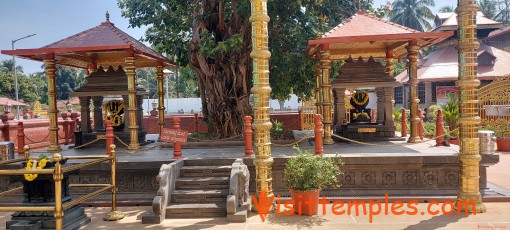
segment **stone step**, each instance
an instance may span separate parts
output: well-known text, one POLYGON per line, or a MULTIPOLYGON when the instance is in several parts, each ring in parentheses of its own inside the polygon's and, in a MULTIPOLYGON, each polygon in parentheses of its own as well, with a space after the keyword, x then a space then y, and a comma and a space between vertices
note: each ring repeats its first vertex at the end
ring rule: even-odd
POLYGON ((179 177, 176 181, 176 188, 177 190, 188 189, 229 189, 230 178, 228 177, 179 177))
POLYGON ((231 165, 234 163, 235 159, 221 159, 215 158, 217 159, 201 159, 185 160, 184 162, 184 166, 203 166, 222 165, 231 165))
POLYGON ((217 165, 215 166, 183 166, 180 170, 180 176, 183 177, 213 177, 230 176, 231 171, 232 167, 230 166, 221 165, 217 165))
POLYGON ((209 190, 176 190, 172 192, 171 197, 171 203, 207 203, 222 202, 226 202, 226 199, 229 193, 229 189, 211 189, 209 190))
POLYGON ((222 217, 226 216, 226 202, 219 202, 215 203, 200 203, 178 204, 171 204, 167 207, 166 212, 166 218, 189 218, 212 217, 222 217))

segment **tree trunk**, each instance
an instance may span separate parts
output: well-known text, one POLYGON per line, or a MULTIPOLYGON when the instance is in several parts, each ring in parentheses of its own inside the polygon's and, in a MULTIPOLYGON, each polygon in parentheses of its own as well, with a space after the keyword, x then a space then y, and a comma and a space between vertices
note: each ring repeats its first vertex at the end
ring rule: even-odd
MULTIPOLYGON (((201 13, 207 12, 211 15, 218 15, 216 20, 211 20, 205 21, 200 19, 195 22, 193 29, 193 35, 190 46, 190 55, 191 65, 196 72, 202 103, 202 111, 209 127, 209 133, 218 138, 223 138, 241 135, 243 130, 243 117, 250 114, 249 98, 250 92, 247 83, 252 81, 252 75, 250 62, 251 40, 250 24, 235 15, 225 18, 224 9, 225 5, 220 3, 223 1, 210 1, 201 5, 201 13), (243 43, 241 49, 233 51, 218 52, 212 57, 206 57, 201 50, 205 39, 201 36, 209 36, 212 34, 216 45, 229 39, 236 35, 241 35, 243 43)), ((227 7, 235 8, 235 1, 233 3, 227 7)))

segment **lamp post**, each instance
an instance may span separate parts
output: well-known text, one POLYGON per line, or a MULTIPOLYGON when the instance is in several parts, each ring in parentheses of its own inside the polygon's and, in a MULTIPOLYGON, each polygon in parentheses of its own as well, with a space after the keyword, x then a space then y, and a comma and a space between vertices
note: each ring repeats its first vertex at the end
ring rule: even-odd
MULTIPOLYGON (((16 70, 15 56, 13 54, 13 71, 15 82, 15 89, 16 101, 20 100, 19 99, 18 92, 18 80, 16 70)), ((15 42, 23 39, 31 37, 36 35, 37 34, 32 34, 18 39, 12 40, 12 49, 14 52, 14 46, 15 42)), ((19 119, 19 105, 17 105, 16 108, 16 119, 20 120, 19 119)))

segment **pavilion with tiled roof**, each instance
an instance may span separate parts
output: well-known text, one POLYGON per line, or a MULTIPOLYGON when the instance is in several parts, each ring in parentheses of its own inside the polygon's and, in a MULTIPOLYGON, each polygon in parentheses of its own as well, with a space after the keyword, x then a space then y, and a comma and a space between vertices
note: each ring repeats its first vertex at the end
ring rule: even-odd
MULTIPOLYGON (((448 93, 459 92, 455 84, 458 79, 458 51, 456 47, 458 39, 457 36, 457 14, 452 12, 447 13, 440 13, 436 15, 435 24, 436 28, 432 31, 449 31, 454 32, 453 36, 435 46, 435 50, 419 61, 419 65, 417 75, 419 82, 418 89, 420 102, 419 106, 423 109, 427 108, 432 105, 445 103, 448 98, 448 93)), ((506 29, 500 29, 504 24, 485 17, 482 12, 477 12, 476 16, 477 30, 477 35, 480 45, 476 53, 478 63, 477 70, 477 77, 481 82, 482 86, 488 84, 498 77, 509 75, 510 57, 510 36, 506 35, 510 30, 506 29)), ((408 102, 409 94, 408 92, 409 80, 408 72, 404 71, 395 77, 397 81, 401 82, 405 86, 395 88, 394 97, 396 107, 403 107, 408 108, 408 102)))
MULTIPOLYGON (((119 29, 110 20, 107 12, 106 21, 97 26, 51 44, 35 49, 2 50, 1 53, 26 59, 44 62, 46 75, 48 79, 48 84, 50 131, 50 145, 47 151, 59 151, 57 117, 58 111, 56 105, 56 67, 61 66, 67 66, 85 69, 92 75, 99 75, 95 77, 87 77, 88 85, 92 79, 97 86, 102 82, 106 85, 116 89, 118 94, 113 95, 111 91, 103 87, 100 94, 107 96, 123 96, 127 102, 128 107, 124 117, 128 122, 126 131, 129 143, 129 149, 136 149, 140 147, 141 114, 140 109, 140 96, 143 90, 137 89, 135 81, 135 68, 156 67, 158 85, 159 107, 158 105, 160 132, 164 124, 164 112, 163 67, 172 66, 172 62, 158 53, 119 29), (118 82, 120 78, 123 82, 118 82)), ((81 127, 84 133, 91 133, 89 111, 91 96, 96 96, 97 102, 103 101, 98 94, 92 95, 79 95, 82 109, 81 127)), ((101 114, 94 119, 102 121, 101 114)), ((102 128, 102 122, 94 125, 102 128)), ((99 104, 95 107, 100 109, 103 105, 99 104)), ((100 130, 94 130, 95 133, 100 130)))
MULTIPOLYGON (((376 128, 381 138, 395 137, 395 126, 392 119, 393 107, 392 102, 393 88, 398 84, 393 77, 393 66, 394 60, 406 56, 411 64, 411 72, 416 73, 416 69, 419 50, 444 40, 451 36, 454 32, 422 32, 396 24, 358 10, 355 14, 317 39, 308 41, 307 54, 313 56, 320 60, 320 70, 316 71, 318 88, 316 89, 317 101, 317 110, 323 114, 325 130, 324 143, 333 143, 330 134, 333 123, 338 133, 345 134, 346 124, 349 120, 345 115, 344 93, 346 89, 354 90, 359 89, 375 88, 378 97, 377 102, 377 122, 370 127, 376 128), (342 76, 329 84, 329 71, 331 67, 331 61, 348 61, 342 68, 342 76), (332 86, 335 92, 335 113, 334 122, 331 116, 332 107, 331 90, 332 86), (386 67, 380 64, 375 59, 386 59, 386 67)), ((414 77, 412 90, 415 96, 411 110, 413 121, 409 142, 418 142, 417 129, 418 103, 416 87, 418 81, 414 77)), ((371 134, 366 134, 366 138, 374 138, 371 134)))

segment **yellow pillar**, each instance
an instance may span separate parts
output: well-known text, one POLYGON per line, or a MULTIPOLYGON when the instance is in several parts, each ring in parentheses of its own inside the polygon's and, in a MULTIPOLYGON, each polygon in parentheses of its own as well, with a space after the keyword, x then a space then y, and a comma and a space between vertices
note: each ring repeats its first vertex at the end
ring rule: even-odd
POLYGON ((460 190, 457 196, 457 208, 466 202, 470 202, 475 205, 467 205, 469 211, 478 213, 487 211, 482 202, 479 190, 479 163, 481 159, 479 152, 479 139, 477 136, 478 129, 481 122, 478 112, 478 104, 476 88, 481 84, 477 77, 477 50, 479 46, 477 39, 476 15, 479 8, 476 4, 476 0, 459 0, 457 9, 458 15, 458 31, 459 79, 455 85, 460 89, 459 106, 460 151, 459 159, 460 163, 460 190))
POLYGON ((393 78, 395 66, 394 68, 394 56, 392 52, 391 51, 387 51, 386 54, 386 60, 385 71, 388 75, 388 77, 393 78))
POLYGON ((251 91, 254 95, 254 119, 253 126, 255 141, 255 158, 254 162, 256 169, 256 192, 259 197, 261 192, 266 193, 268 197, 273 197, 272 184, 272 169, 273 159, 271 156, 270 130, 272 126, 269 116, 269 112, 270 108, 269 103, 271 89, 269 83, 269 59, 271 55, 268 49, 268 23, 270 19, 267 13, 267 0, 251 0, 251 14, 250 21, 252 24, 252 51, 250 55, 253 59, 253 86, 251 91))
POLYGON ((135 70, 136 68, 134 64, 135 60, 134 53, 126 50, 125 65, 125 69, 128 82, 128 105, 129 121, 130 141, 128 149, 139 149, 140 147, 138 139, 138 133, 139 127, 137 123, 138 115, 137 110, 138 112, 137 103, 135 85, 135 70))
POLYGON ((316 113, 318 114, 322 114, 322 98, 321 94, 322 80, 322 73, 320 63, 316 63, 315 67, 316 85, 315 94, 316 104, 315 102, 316 108, 316 113))
POLYGON ((331 67, 330 52, 328 45, 323 45, 321 52, 321 57, 320 61, 322 72, 322 83, 321 87, 322 91, 322 112, 324 128, 324 133, 323 144, 335 144, 331 136, 332 126, 333 121, 332 120, 332 104, 331 89, 331 85, 329 81, 329 76, 331 67))
POLYGON ((56 95, 57 97, 56 88, 56 62, 53 54, 47 54, 44 61, 45 65, 45 69, 46 75, 48 82, 48 101, 49 105, 48 114, 50 124, 49 129, 49 133, 50 143, 47 151, 60 151, 61 149, 58 142, 58 129, 59 131, 57 112, 58 114, 56 95))
POLYGON ((407 57, 409 62, 409 81, 411 85, 410 90, 410 121, 411 125, 410 130, 410 136, 408 140, 409 143, 416 143, 421 142, 418 132, 418 125, 420 120, 419 115, 418 109, 418 104, 420 101, 418 97, 418 84, 417 69, 419 54, 418 55, 419 48, 416 40, 410 40, 407 49, 408 49, 408 53, 407 57))
POLYGON ((158 119, 159 131, 159 135, 161 138, 162 130, 164 128, 165 122, 165 117, 164 110, 165 112, 164 102, 165 92, 163 82, 164 77, 163 72, 163 63, 158 61, 157 66, 157 71, 156 71, 158 86, 158 119))

